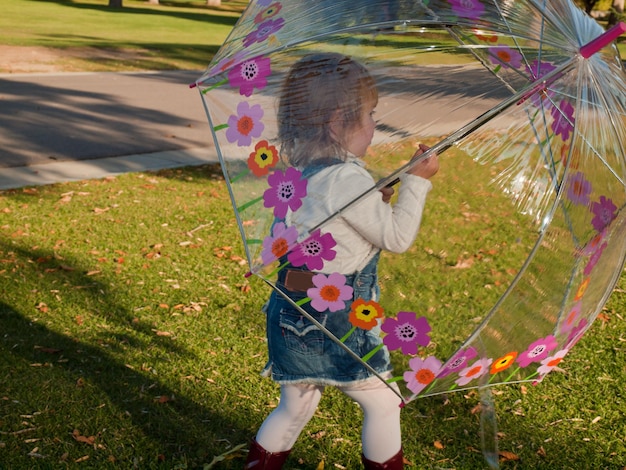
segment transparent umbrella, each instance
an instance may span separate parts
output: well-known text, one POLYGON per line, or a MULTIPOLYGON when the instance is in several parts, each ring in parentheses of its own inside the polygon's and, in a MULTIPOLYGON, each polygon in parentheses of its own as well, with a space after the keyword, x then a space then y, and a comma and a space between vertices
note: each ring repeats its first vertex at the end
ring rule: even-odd
POLYGON ((329 335, 364 368, 377 375, 368 362, 372 355, 353 351, 346 338, 365 323, 346 323, 346 336, 337 336, 326 329, 323 319, 333 311, 322 292, 324 285, 336 293, 334 299, 366 320, 361 299, 342 295, 342 279, 323 267, 338 249, 327 226, 359 209, 360 204, 435 152, 440 156, 445 183, 435 178, 420 234, 411 248, 402 254, 382 254, 379 269, 381 297, 365 311, 385 314, 375 320, 386 348, 394 353, 395 378, 382 381, 400 383, 404 404, 418 397, 512 382, 539 382, 557 367, 601 311, 623 269, 626 250, 626 84, 623 66, 614 42, 626 29, 623 23, 606 32, 569 0, 510 0, 266 1, 252 1, 203 75, 193 84, 201 93, 252 273, 259 277, 297 308, 306 324, 329 335), (278 102, 289 69, 304 56, 316 53, 337 53, 354 58, 367 67, 377 86, 376 129, 366 160, 372 178, 369 187, 346 188, 346 197, 332 213, 313 212, 305 232, 288 223, 306 198, 307 173, 280 158, 278 102), (325 276, 303 296, 296 296, 279 280, 280 272, 293 266, 325 276), (420 141, 431 148, 418 158, 410 159, 420 141), (308 248, 310 265, 299 255, 308 248))

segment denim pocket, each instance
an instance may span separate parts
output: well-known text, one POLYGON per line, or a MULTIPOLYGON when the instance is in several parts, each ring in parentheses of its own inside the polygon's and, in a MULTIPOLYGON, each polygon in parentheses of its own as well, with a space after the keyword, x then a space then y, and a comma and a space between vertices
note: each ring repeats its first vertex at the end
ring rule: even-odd
MULTIPOLYGON (((287 349, 306 356, 318 356, 323 354, 325 334, 312 322, 306 317, 299 312, 289 309, 281 309, 279 325, 280 325, 287 349)), ((313 316, 319 323, 325 326, 326 320, 326 315, 318 314, 313 316)))

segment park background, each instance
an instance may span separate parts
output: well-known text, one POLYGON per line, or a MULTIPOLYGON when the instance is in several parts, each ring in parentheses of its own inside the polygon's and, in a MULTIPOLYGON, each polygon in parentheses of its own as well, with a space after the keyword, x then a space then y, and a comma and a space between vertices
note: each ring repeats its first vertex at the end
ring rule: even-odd
MULTIPOLYGON (((268 293, 266 285, 243 276, 247 270, 221 171, 215 164, 0 192, 0 469, 88 468, 241 468, 249 441, 265 416, 278 404, 278 387, 257 375, 265 362, 264 318, 259 309, 268 293)), ((4 0, 0 20, 0 74, 155 71, 178 69, 203 71, 245 7, 244 1, 174 1, 144 2, 128 0, 117 6, 106 0, 4 0)), ((625 362, 626 339, 624 277, 588 334, 567 357, 560 368, 537 387, 523 385, 495 388, 502 468, 593 469, 626 469, 625 362)), ((485 467, 480 450, 478 396, 471 392, 418 400, 406 408, 403 418, 407 464, 412 468, 472 469, 485 467)), ((331 389, 289 459, 288 469, 359 468, 359 408, 331 389)), ((605 23, 612 2, 592 2, 593 15, 605 23)), ((441 276, 451 261, 442 259, 441 276)), ((477 243, 474 254, 484 249, 477 243)))

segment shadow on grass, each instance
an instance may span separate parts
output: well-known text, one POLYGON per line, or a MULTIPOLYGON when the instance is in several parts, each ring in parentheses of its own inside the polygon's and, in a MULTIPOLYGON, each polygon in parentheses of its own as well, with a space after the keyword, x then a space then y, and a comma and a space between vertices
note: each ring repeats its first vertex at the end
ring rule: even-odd
POLYGON ((246 443, 252 431, 244 429, 251 415, 243 404, 239 411, 229 408, 222 390, 188 374, 206 369, 208 358, 187 350, 171 338, 157 335, 151 322, 141 320, 138 314, 116 301, 120 294, 87 274, 78 261, 69 259, 58 260, 52 252, 20 249, 2 242, 3 264, 3 286, 24 293, 24 284, 28 284, 29 293, 48 303, 34 303, 27 313, 14 305, 28 305, 7 295, 0 303, 0 430, 0 462, 10 462, 17 468, 48 468, 52 465, 87 460, 93 465, 121 464, 125 468, 171 468, 175 463, 197 466, 224 452, 231 442, 246 443), (196 369, 175 371, 182 383, 166 383, 152 367, 140 365, 141 360, 165 369, 169 361, 194 365, 196 369), (191 387, 196 394, 184 394, 191 387))
MULTIPOLYGON (((151 15, 157 17, 161 16, 178 18, 183 20, 200 21, 208 24, 230 26, 234 26, 238 18, 237 16, 228 16, 208 13, 210 8, 205 7, 203 12, 195 13, 177 10, 171 10, 155 8, 145 8, 139 7, 135 4, 131 7, 117 9, 109 7, 107 3, 103 2, 100 4, 78 3, 70 0, 30 0, 30 1, 51 3, 52 2, 56 3, 62 6, 85 10, 92 10, 106 12, 122 12, 130 14, 136 14, 151 15)), ((164 4, 170 6, 180 6, 170 2, 164 4)), ((189 7, 186 3, 183 7, 189 7)))

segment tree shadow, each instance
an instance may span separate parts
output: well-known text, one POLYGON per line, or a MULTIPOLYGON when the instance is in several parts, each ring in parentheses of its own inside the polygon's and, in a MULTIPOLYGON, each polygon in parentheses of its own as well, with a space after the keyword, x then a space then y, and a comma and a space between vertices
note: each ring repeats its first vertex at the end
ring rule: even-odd
POLYGON ((61 462, 88 454, 91 464, 115 462, 129 468, 172 467, 172 462, 184 462, 193 468, 224 452, 229 442, 247 442, 252 430, 244 428, 251 413, 243 402, 236 412, 226 404, 223 389, 191 377, 202 390, 202 403, 184 393, 185 386, 178 387, 159 378, 151 367, 137 364, 139 356, 154 364, 175 356, 184 363, 198 365, 190 374, 206 369, 208 358, 186 348, 168 337, 156 335, 152 324, 115 300, 117 296, 108 283, 95 280, 78 260, 60 259, 51 251, 21 248, 3 240, 0 244, 4 267, 14 266, 3 272, 2 284, 8 290, 0 304, 0 411, 3 432, 0 436, 0 461, 7 462, 24 457, 26 463, 34 442, 38 442, 42 457, 42 468, 54 461, 61 462), (37 292, 51 306, 56 295, 73 299, 64 303, 63 319, 54 318, 54 312, 63 311, 59 305, 49 310, 47 304, 39 301, 28 314, 16 308, 10 294, 11 284, 29 283, 30 293, 37 292), (87 311, 103 324, 95 328, 80 329, 87 311), (141 430, 135 438, 142 443, 136 451, 128 438, 128 428, 141 430), (115 417, 119 416, 119 428, 101 429, 115 417), (36 425, 39 413, 47 416, 40 427, 36 425), (154 455, 142 454, 148 448, 154 449, 154 455), (89 438, 95 427, 99 433, 89 438), (74 314, 74 324, 67 323, 74 314))

